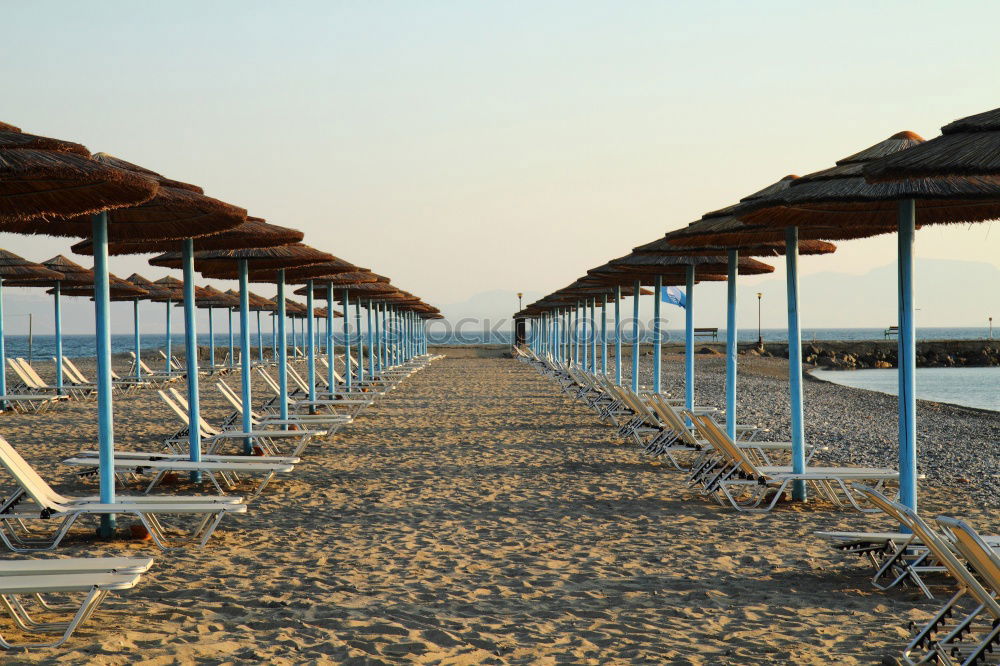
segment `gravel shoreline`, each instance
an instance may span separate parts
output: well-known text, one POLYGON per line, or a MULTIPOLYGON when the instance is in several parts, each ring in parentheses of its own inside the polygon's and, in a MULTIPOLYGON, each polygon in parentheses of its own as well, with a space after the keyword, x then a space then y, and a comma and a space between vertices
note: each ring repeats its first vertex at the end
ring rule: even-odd
MULTIPOLYGON (((925 483, 954 487, 960 495, 970 495, 986 506, 1000 507, 1000 413, 923 400, 917 401, 918 464, 920 473, 926 475, 925 483)), ((807 373, 803 381, 806 441, 830 448, 817 456, 817 463, 897 467, 897 398, 891 395, 839 385, 817 379, 807 373)), ((787 365, 786 359, 741 356, 739 362, 737 419, 740 423, 757 425, 770 429, 768 439, 786 440, 790 437, 787 365)), ((725 358, 716 355, 700 354, 696 358, 695 395, 697 404, 725 408, 725 358)), ((683 356, 666 355, 663 362, 662 385, 664 391, 679 397, 684 395, 683 356)), ((652 355, 645 354, 640 357, 640 384, 652 384, 652 355)), ((623 375, 631 377, 630 361, 624 364, 623 375)))

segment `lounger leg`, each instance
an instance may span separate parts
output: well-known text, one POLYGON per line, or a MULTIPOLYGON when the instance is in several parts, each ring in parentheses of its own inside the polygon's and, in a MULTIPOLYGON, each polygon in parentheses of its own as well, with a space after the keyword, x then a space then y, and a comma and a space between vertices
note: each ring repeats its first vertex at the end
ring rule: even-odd
POLYGON ((79 625, 88 618, 107 595, 107 591, 98 590, 96 587, 90 591, 73 618, 67 624, 65 631, 60 638, 54 641, 37 643, 12 643, 0 636, 0 646, 4 649, 27 649, 53 647, 57 647, 63 644, 72 634, 79 625))

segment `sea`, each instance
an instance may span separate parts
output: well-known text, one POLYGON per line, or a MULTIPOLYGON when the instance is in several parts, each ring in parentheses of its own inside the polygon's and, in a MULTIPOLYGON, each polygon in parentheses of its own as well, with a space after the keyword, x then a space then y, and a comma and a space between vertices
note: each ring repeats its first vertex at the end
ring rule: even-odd
MULTIPOLYGON (((1000 411, 1000 368, 917 368, 917 398, 996 411, 1000 411)), ((896 370, 865 369, 850 371, 814 371, 815 376, 835 383, 892 394, 896 393, 896 370)), ((435 345, 509 344, 512 336, 509 330, 453 330, 444 325, 432 326, 428 329, 429 342, 435 345)), ((55 339, 53 335, 9 335, 5 337, 6 356, 45 360, 51 359, 55 353, 55 339)), ((918 328, 917 340, 980 340, 1000 345, 1000 329, 992 334, 986 327, 945 328, 918 328)), ((839 340, 846 341, 885 340, 884 328, 815 328, 803 330, 803 341, 839 340)), ((95 337, 91 335, 64 335, 63 354, 72 358, 92 358, 95 354, 95 337)), ((123 353, 134 349, 133 334, 112 334, 112 353, 123 353)), ((166 335, 147 332, 140 337, 144 351, 165 348, 166 335)), ((763 329, 760 333, 765 342, 786 342, 785 329, 763 329)), ((757 341, 757 329, 745 330, 739 332, 740 342, 757 341)), ((215 334, 215 345, 220 349, 228 345, 228 330, 215 334)), ((683 330, 664 331, 664 338, 669 341, 683 341, 683 330)), ((183 335, 171 335, 171 343, 176 350, 181 350, 184 344, 183 335)), ((265 326, 263 341, 265 348, 271 345, 271 331, 265 326)), ((199 345, 208 347, 210 343, 208 334, 199 334, 199 345)), ((344 335, 338 331, 335 336, 335 345, 343 345, 344 335)), ((257 333, 255 327, 251 333, 251 345, 257 345, 257 333)), ((296 345, 302 346, 302 331, 296 331, 296 345)), ((647 342, 651 336, 645 331, 641 338, 647 342)), ((724 331, 720 331, 719 341, 725 341, 724 331)), ((293 341, 289 329, 289 345, 293 341)))
MULTIPOLYGON (((917 368, 915 376, 917 399, 955 404, 1000 412, 1000 367, 960 367, 956 368, 917 368)), ((898 395, 898 374, 896 369, 861 369, 857 370, 816 370, 812 372, 815 377, 835 383, 847 386, 898 395)))

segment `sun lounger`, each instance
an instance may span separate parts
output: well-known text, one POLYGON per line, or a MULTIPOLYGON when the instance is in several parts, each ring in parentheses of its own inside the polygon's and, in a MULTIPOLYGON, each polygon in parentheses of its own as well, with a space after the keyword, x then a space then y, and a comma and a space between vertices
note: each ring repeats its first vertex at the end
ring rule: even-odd
MULTIPOLYGON (((0 646, 4 649, 34 649, 58 647, 68 640, 78 626, 91 616, 110 592, 130 589, 138 584, 142 571, 116 571, 112 568, 104 570, 98 562, 107 558, 92 558, 95 570, 80 570, 79 566, 67 562, 65 571, 44 572, 44 567, 37 573, 0 574, 0 602, 20 630, 27 634, 43 634, 47 639, 30 642, 14 642, 0 635, 0 646), (35 620, 28 610, 28 605, 21 599, 28 597, 38 600, 48 612, 62 610, 66 607, 54 607, 45 603, 43 597, 48 594, 85 594, 83 600, 61 620, 42 622, 35 620)), ((65 560, 48 560, 43 562, 61 563, 65 560)))
MULTIPOLYGON (((270 428, 245 432, 238 430, 221 430, 214 428, 202 420, 199 433, 204 451, 209 454, 213 454, 225 444, 235 444, 243 448, 248 440, 264 453, 276 456, 280 454, 279 441, 293 445, 293 450, 286 456, 297 458, 312 439, 326 432, 318 430, 270 428)), ((175 413, 184 425, 185 432, 190 426, 186 401, 175 389, 171 389, 171 395, 158 391, 161 398, 175 413)), ((187 445, 188 438, 175 436, 164 441, 168 448, 176 453, 183 453, 182 447, 187 445)))
POLYGON ((878 511, 862 507, 848 485, 853 482, 871 482, 878 491, 889 481, 898 481, 898 471, 882 468, 827 467, 806 466, 802 473, 795 473, 790 466, 766 466, 758 464, 730 439, 708 415, 700 415, 685 411, 684 415, 693 421, 701 434, 709 441, 722 460, 715 473, 704 485, 704 492, 724 504, 728 503, 739 511, 770 511, 794 482, 801 481, 811 486, 820 495, 838 506, 844 506, 841 496, 855 509, 865 512, 878 511))
MULTIPOLYGON (((906 526, 919 523, 917 531, 901 532, 816 532, 817 536, 830 540, 839 551, 854 553, 870 560, 876 570, 872 582, 879 589, 886 590, 901 584, 912 584, 919 588, 927 598, 935 598, 922 576, 930 572, 938 573, 946 571, 945 567, 935 559, 927 546, 922 543, 919 534, 933 529, 909 508, 862 484, 853 484, 853 490, 864 497, 866 501, 881 510, 895 523, 906 526)), ((1000 549, 1000 536, 982 537, 991 547, 1000 549)))
MULTIPOLYGON (((222 496, 226 494, 223 485, 232 490, 238 486, 241 475, 251 476, 260 480, 244 498, 248 500, 257 497, 277 473, 288 473, 294 470, 294 463, 287 459, 280 459, 250 456, 207 456, 196 462, 177 455, 167 455, 144 452, 116 452, 114 463, 116 475, 123 480, 126 473, 135 476, 152 473, 153 477, 144 491, 147 496, 169 472, 197 472, 207 477, 222 496)), ((96 473, 97 451, 84 451, 76 456, 62 460, 63 464, 93 468, 96 473)))
POLYGON ((221 499, 216 497, 182 496, 145 496, 141 498, 130 496, 119 496, 114 504, 102 504, 99 499, 65 497, 55 492, 4 438, 0 437, 0 464, 11 474, 19 489, 0 506, 0 537, 11 550, 18 552, 55 549, 76 520, 82 516, 98 516, 115 514, 136 516, 145 526, 157 546, 166 549, 193 542, 203 546, 226 514, 246 513, 246 505, 237 497, 221 499), (165 515, 179 515, 196 518, 197 522, 187 537, 173 544, 161 519, 165 515), (37 534, 26 529, 27 521, 43 520, 46 526, 55 525, 55 530, 47 534, 37 534))
MULTIPOLYGON (((290 414, 288 419, 281 419, 277 414, 266 412, 258 412, 251 410, 251 423, 255 428, 270 429, 304 429, 312 431, 316 437, 327 437, 333 435, 343 426, 352 422, 352 417, 345 415, 337 415, 328 413, 316 414, 290 414)), ((230 387, 223 382, 217 382, 217 387, 229 403, 234 407, 235 411, 224 423, 224 428, 242 428, 243 399, 230 387)))

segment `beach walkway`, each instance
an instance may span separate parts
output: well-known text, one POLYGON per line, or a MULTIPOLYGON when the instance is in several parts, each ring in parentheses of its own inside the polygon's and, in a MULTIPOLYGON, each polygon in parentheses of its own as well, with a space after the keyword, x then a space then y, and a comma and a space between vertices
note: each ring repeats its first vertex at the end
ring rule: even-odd
MULTIPOLYGON (((117 663, 123 658, 157 660, 382 663, 819 663, 877 663, 884 656, 898 654, 909 621, 927 617, 935 603, 920 602, 911 591, 884 594, 871 588, 866 567, 830 552, 810 534, 813 530, 858 527, 870 520, 857 514, 785 507, 768 516, 742 515, 688 495, 680 473, 649 465, 634 448, 614 444, 611 431, 530 368, 508 358, 477 358, 471 349, 417 375, 329 443, 314 451, 292 477, 276 482, 250 514, 222 528, 208 548, 163 554, 145 584, 107 614, 103 628, 84 628, 61 657, 117 663)), ((135 417, 130 398, 121 402, 123 424, 135 417)), ((155 424, 148 397, 133 406, 155 424)), ((27 661, 43 661, 56 655, 26 654, 27 661)))

